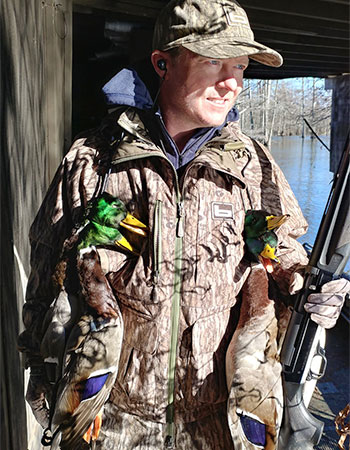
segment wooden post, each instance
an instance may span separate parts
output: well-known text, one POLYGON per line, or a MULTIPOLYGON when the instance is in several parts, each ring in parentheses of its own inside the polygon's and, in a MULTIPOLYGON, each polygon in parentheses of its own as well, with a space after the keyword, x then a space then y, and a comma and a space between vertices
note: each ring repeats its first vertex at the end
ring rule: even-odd
POLYGON ((349 74, 341 76, 325 79, 325 88, 333 90, 332 101, 331 134, 330 145, 331 149, 330 162, 330 171, 336 172, 349 130, 350 104, 350 75, 349 74))
POLYGON ((1 169, 1 200, 2 204, 1 225, 2 244, 1 249, 1 383, 1 449, 12 450, 39 450, 42 431, 24 400, 28 371, 23 370, 16 343, 18 334, 22 331, 22 309, 29 270, 29 229, 55 170, 64 153, 64 139, 70 140, 71 54, 71 27, 72 7, 71 0, 49 1, 25 0, 2 0, 0 7, 1 47, 1 169))

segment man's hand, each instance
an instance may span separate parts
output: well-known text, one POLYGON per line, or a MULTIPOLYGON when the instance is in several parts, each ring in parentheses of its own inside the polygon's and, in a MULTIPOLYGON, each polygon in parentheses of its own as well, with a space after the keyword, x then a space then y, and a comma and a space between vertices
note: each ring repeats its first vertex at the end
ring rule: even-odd
POLYGON ((37 369, 31 371, 26 394, 26 400, 30 406, 37 422, 45 429, 49 426, 49 412, 48 405, 46 400, 49 387, 44 374, 43 369, 38 371, 37 369))
MULTIPOLYGON (((310 294, 304 306, 306 311, 311 314, 311 319, 319 325, 327 329, 334 327, 339 316, 347 295, 350 291, 350 282, 343 278, 337 280, 333 280, 324 284, 321 288, 321 292, 310 294)), ((290 293, 293 294, 297 293, 303 286, 303 277, 301 271, 299 270, 294 273, 290 286, 290 293)))
POLYGON ((347 295, 350 291, 350 282, 343 278, 338 280, 334 280, 324 284, 321 288, 321 292, 319 293, 310 294, 304 306, 306 311, 310 313, 312 320, 321 326, 327 329, 334 327, 339 316, 347 295))

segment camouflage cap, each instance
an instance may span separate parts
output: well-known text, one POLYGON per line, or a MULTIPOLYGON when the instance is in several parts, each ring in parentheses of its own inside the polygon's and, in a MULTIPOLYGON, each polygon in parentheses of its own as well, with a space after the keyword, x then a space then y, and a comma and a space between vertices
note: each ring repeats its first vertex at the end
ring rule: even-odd
POLYGON ((278 67, 282 65, 283 61, 282 56, 277 52, 255 41, 246 12, 235 0, 171 0, 162 10, 156 22, 153 37, 153 49, 165 51, 182 46, 195 53, 205 57, 219 59, 246 56, 266 65, 278 67))

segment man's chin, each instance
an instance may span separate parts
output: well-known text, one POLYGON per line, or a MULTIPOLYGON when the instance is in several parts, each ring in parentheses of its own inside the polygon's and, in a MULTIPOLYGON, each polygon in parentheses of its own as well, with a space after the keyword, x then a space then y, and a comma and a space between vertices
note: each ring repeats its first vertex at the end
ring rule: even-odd
POLYGON ((206 127, 218 127, 224 124, 224 123, 226 119, 227 115, 223 116, 221 115, 218 117, 208 117, 208 119, 204 122, 207 124, 202 126, 206 127))

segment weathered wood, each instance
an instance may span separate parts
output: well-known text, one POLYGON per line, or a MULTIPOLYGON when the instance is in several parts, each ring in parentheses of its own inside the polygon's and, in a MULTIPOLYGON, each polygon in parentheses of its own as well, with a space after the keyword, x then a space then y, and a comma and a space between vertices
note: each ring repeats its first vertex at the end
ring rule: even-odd
POLYGON ((335 172, 337 170, 340 158, 344 148, 347 136, 349 132, 350 102, 350 75, 348 74, 338 77, 327 79, 325 85, 326 89, 332 89, 333 93, 332 98, 331 138, 330 171, 335 172))
POLYGON ((28 371, 24 372, 16 346, 17 336, 22 329, 22 311, 26 282, 29 271, 29 250, 28 231, 51 178, 64 151, 64 139, 69 139, 70 118, 71 30, 71 0, 60 0, 60 8, 64 9, 64 19, 66 23, 66 36, 60 35, 61 24, 55 15, 58 7, 52 1, 20 0, 3 0, 0 7, 1 51, 1 203, 2 210, 1 219, 1 359, 1 449, 12 450, 41 450, 40 440, 42 431, 24 401, 24 393, 28 371))
POLYGON ((81 6, 89 7, 112 12, 119 13, 126 15, 135 16, 139 18, 144 18, 155 19, 159 13, 159 12, 166 3, 166 1, 155 1, 133 0, 87 0, 75 0, 74 3, 81 6))
POLYGON ((326 26, 331 21, 337 23, 348 23, 349 4, 344 3, 334 2, 330 5, 325 1, 318 1, 316 7, 315 2, 302 0, 296 0, 292 2, 282 2, 279 0, 271 0, 263 2, 260 0, 241 0, 240 4, 247 10, 249 17, 249 10, 258 10, 274 14, 279 13, 289 16, 295 16, 295 20, 298 20, 298 17, 305 17, 324 21, 326 26))
POLYGON ((72 64, 72 5, 71 0, 61 0, 56 5, 50 1, 43 2, 42 21, 43 31, 44 71, 44 82, 43 86, 44 94, 44 106, 47 116, 47 128, 45 134, 45 139, 47 144, 48 160, 47 182, 50 182, 61 160, 65 150, 70 146, 71 140, 71 94, 72 86, 71 82, 72 64))

